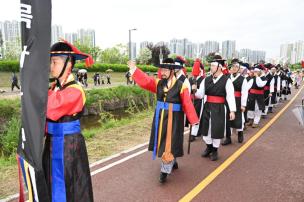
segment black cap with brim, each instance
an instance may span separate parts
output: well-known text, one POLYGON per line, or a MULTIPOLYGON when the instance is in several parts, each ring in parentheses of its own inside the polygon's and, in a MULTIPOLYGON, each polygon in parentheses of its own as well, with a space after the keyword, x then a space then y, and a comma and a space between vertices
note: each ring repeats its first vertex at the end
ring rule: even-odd
POLYGON ((83 60, 87 58, 89 56, 84 54, 79 53, 75 53, 70 45, 64 42, 57 42, 59 43, 55 43, 51 48, 50 55, 52 56, 50 57, 55 56, 71 56, 76 60, 83 60))
POLYGON ((209 62, 209 63, 216 62, 217 62, 223 66, 225 65, 225 61, 227 60, 223 59, 220 55, 214 55, 210 61, 209 62))
POLYGON ((157 67, 162 68, 164 68, 172 70, 181 69, 183 68, 183 66, 175 64, 167 63, 162 63, 157 67))
POLYGON ((162 68, 168 69, 172 70, 181 69, 184 67, 179 63, 175 62, 172 58, 168 58, 164 59, 163 63, 159 64, 159 66, 157 67, 162 68))
POLYGON ((247 68, 248 70, 250 67, 249 63, 245 63, 241 62, 240 65, 247 68))

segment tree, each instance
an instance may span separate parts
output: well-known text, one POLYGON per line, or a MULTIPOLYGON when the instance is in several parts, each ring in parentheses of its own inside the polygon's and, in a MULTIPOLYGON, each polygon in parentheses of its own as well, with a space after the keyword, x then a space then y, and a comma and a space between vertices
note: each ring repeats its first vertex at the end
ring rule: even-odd
POLYGON ((101 51, 101 55, 100 53, 99 59, 102 63, 117 64, 126 64, 128 60, 128 57, 127 50, 126 46, 122 45, 123 44, 119 44, 114 47, 105 49, 106 50, 101 51))
POLYGON ((7 60, 18 60, 20 56, 21 52, 21 41, 20 37, 17 37, 16 40, 12 41, 8 41, 4 42, 5 44, 4 48, 5 46, 3 53, 4 51, 4 59, 7 60))
POLYGON ((149 64, 153 64, 155 66, 159 66, 160 62, 160 57, 159 59, 160 51, 161 50, 162 50, 162 54, 164 59, 167 58, 170 53, 170 51, 167 46, 163 45, 159 46, 160 45, 154 45, 154 47, 152 43, 151 43, 147 45, 147 48, 151 51, 152 55, 152 57, 149 62, 149 64))
POLYGON ((139 64, 149 64, 149 60, 150 61, 152 57, 152 53, 150 49, 146 48, 142 49, 141 48, 139 55, 137 59, 138 59, 139 64))

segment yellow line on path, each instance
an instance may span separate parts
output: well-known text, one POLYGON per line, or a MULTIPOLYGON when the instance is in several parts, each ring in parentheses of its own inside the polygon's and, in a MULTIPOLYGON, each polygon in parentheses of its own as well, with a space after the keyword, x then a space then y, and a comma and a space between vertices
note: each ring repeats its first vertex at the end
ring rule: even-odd
POLYGON ((251 138, 241 147, 234 153, 224 162, 218 167, 210 174, 195 187, 182 198, 178 201, 181 202, 188 202, 192 200, 195 197, 205 188, 220 174, 231 164, 246 150, 275 122, 286 110, 298 96, 302 90, 304 86, 302 86, 300 90, 297 93, 282 110, 281 110, 262 128, 251 138))

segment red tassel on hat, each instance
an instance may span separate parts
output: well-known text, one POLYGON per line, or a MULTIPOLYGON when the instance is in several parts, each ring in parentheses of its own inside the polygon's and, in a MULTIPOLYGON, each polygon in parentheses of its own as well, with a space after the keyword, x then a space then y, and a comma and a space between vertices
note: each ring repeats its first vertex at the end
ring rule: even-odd
POLYGON ((222 73, 225 75, 229 74, 228 67, 227 69, 227 64, 225 64, 223 68, 222 66, 222 73))
POLYGON ((200 73, 200 67, 201 63, 199 59, 195 59, 197 60, 195 61, 192 69, 192 74, 194 77, 198 77, 200 73))
POLYGON ((181 60, 181 62, 182 60, 185 65, 187 62, 185 58, 181 56, 176 56, 176 58, 181 60))
POLYGON ((159 68, 157 72, 157 77, 160 79, 162 79, 161 74, 161 72, 159 68))
POLYGON ((88 57, 85 60, 86 67, 91 67, 94 63, 94 61, 91 55, 86 53, 84 53, 82 52, 73 45, 67 41, 63 39, 61 39, 64 43, 68 44, 72 49, 74 53, 84 55, 88 57))
POLYGON ((182 70, 183 71, 185 75, 187 75, 187 71, 185 67, 183 67, 182 70))

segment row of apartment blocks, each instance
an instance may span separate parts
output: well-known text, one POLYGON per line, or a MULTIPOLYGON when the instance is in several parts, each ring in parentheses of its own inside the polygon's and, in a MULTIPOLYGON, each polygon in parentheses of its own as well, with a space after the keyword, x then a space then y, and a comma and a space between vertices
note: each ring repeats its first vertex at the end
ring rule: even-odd
MULTIPOLYGON (((215 52, 221 53, 222 57, 227 59, 238 58, 242 58, 246 62, 252 63, 256 63, 261 60, 265 61, 266 53, 265 51, 261 51, 246 49, 240 49, 238 52, 236 49, 236 41, 230 40, 223 41, 220 50, 220 43, 216 41, 207 41, 203 43, 193 43, 187 39, 173 39, 168 42, 158 42, 157 45, 166 45, 169 49, 171 54, 181 55, 187 58, 202 58, 206 56, 210 53, 215 52)), ((140 49, 146 48, 150 42, 146 41, 140 43, 140 49)), ((134 47, 136 47, 136 43, 132 43, 132 55, 134 55, 134 47)))
POLYGON ((304 61, 304 41, 295 41, 297 42, 282 44, 280 47, 280 57, 282 61, 287 62, 293 64, 301 62, 303 59, 304 61))
POLYGON ((53 25, 52 28, 52 44, 53 44, 59 41, 60 38, 63 38, 71 43, 78 41, 81 43, 83 43, 88 45, 91 47, 95 47, 96 43, 95 36, 95 30, 91 29, 78 29, 77 32, 71 33, 64 33, 61 25, 53 25))
MULTIPOLYGON (((1 47, 0 48, 4 49, 8 48, 7 45, 11 49, 16 49, 16 51, 20 51, 21 33, 21 28, 20 23, 21 22, 13 20, 15 21, 8 21, 0 22, 0 43, 1 47)), ((95 46, 95 31, 91 29, 78 29, 77 32, 73 33, 64 33, 61 25, 53 25, 51 30, 53 30, 51 34, 52 38, 51 44, 58 42, 60 38, 63 38, 73 43, 78 40, 81 43, 85 43, 93 47, 95 46)))

